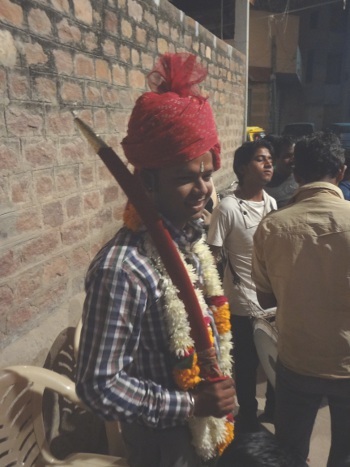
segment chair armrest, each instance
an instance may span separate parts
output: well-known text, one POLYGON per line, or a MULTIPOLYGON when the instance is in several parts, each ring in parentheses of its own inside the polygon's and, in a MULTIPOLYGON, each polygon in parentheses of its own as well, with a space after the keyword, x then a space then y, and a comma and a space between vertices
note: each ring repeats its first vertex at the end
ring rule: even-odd
POLYGON ((30 383, 32 383, 32 389, 42 394, 46 388, 51 390, 68 399, 73 403, 85 409, 87 408, 78 397, 75 390, 75 383, 67 377, 59 374, 51 370, 39 367, 27 365, 18 365, 14 366, 11 366, 4 369, 6 371, 11 372, 25 379, 30 383))

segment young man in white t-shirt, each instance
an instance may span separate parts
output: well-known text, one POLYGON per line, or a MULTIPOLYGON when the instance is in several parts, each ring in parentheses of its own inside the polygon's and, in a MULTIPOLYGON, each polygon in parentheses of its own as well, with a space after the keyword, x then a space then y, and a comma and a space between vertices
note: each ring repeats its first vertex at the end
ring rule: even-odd
POLYGON ((257 370, 259 362, 253 338, 253 325, 252 318, 265 314, 257 300, 256 289, 251 277, 251 270, 253 246, 253 236, 259 223, 264 216, 272 210, 277 209, 276 201, 263 190, 264 186, 271 180, 273 173, 273 149, 268 141, 258 140, 253 142, 247 142, 235 151, 233 168, 238 180, 229 193, 222 200, 212 214, 207 240, 217 258, 223 253, 226 259, 223 283, 224 289, 230 304, 232 329, 234 344, 235 376, 237 397, 240 408, 237 420, 237 431, 244 432, 257 431, 259 427, 257 416, 256 386, 257 378, 257 370))

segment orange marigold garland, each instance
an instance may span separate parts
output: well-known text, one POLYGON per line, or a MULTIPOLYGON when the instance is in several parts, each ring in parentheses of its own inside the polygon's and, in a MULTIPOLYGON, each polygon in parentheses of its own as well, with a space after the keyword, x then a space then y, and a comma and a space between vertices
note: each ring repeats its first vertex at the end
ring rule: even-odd
MULTIPOLYGON (((169 348, 175 356, 175 364, 173 370, 173 378, 179 388, 185 391, 194 389, 203 380, 198 362, 197 354, 194 347, 194 343, 190 335, 190 328, 186 311, 183 302, 178 298, 177 291, 172 283, 151 239, 147 242, 148 256, 154 258, 158 269, 163 277, 163 290, 166 307, 165 317, 169 335, 169 348)), ((198 256, 203 270, 204 292, 194 286, 199 303, 201 307, 211 341, 214 346, 214 337, 209 310, 211 311, 219 337, 220 351, 219 366, 224 375, 231 376, 232 364, 231 350, 232 346, 232 338, 230 328, 230 313, 227 299, 223 295, 222 285, 212 256, 208 246, 203 239, 193 245, 193 251, 198 256)), ((221 419, 210 417, 194 417, 189 420, 194 445, 198 454, 204 459, 209 459, 221 454, 234 437, 234 430, 233 417, 229 416, 221 419)), ((124 214, 124 224, 133 231, 138 231, 142 223, 134 207, 128 202, 124 214)), ((198 278, 194 268, 188 265, 180 251, 178 251, 193 285, 198 283, 198 278)))

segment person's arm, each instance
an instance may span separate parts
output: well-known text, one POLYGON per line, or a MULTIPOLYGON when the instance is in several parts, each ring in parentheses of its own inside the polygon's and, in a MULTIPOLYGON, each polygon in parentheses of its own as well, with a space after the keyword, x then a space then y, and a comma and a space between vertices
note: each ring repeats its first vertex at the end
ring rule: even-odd
POLYGON ((190 395, 182 391, 168 390, 149 380, 131 376, 127 370, 132 366, 139 345, 142 318, 149 303, 149 291, 139 278, 127 270, 114 271, 102 268, 96 273, 88 288, 84 309, 83 326, 77 365, 77 394, 89 408, 104 419, 131 422, 141 418, 147 426, 157 426, 160 420, 186 420, 192 409, 190 395))

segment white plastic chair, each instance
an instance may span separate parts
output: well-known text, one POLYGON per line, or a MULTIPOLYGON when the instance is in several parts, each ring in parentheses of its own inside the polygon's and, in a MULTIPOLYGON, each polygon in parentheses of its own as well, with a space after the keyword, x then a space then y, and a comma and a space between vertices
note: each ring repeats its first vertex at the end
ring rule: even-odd
MULTIPOLYGON (((115 456, 125 456, 126 454, 124 442, 122 438, 121 432, 120 425, 118 421, 105 421, 105 430, 107 438, 108 446, 108 454, 115 456)), ((74 338, 74 355, 76 361, 78 353, 80 339, 82 328, 82 319, 80 319, 75 329, 74 338)))
POLYGON ((33 366, 13 366, 0 370, 0 451, 1 467, 8 467, 20 466, 29 467, 59 466, 86 467, 106 467, 111 466, 127 467, 126 460, 122 458, 88 453, 73 453, 63 460, 56 459, 51 452, 46 437, 42 413, 42 403, 44 390, 49 390, 61 395, 76 404, 82 406, 81 402, 75 392, 75 385, 70 379, 47 369, 33 366))

